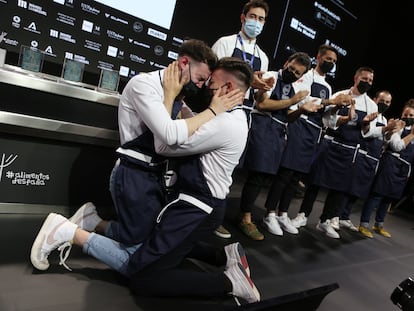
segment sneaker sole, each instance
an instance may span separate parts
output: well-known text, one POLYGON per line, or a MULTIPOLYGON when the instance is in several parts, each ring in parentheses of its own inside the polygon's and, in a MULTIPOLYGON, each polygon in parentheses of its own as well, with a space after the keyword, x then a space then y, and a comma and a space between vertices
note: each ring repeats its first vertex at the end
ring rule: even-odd
POLYGON ((329 238, 340 239, 340 238, 339 234, 338 236, 331 235, 325 232, 326 236, 331 237, 329 238))
POLYGON ((281 226, 281 228, 282 230, 291 234, 295 234, 295 235, 299 233, 299 230, 298 232, 297 227, 296 229, 295 227, 296 231, 294 231, 283 226, 281 226))
POLYGON ((45 239, 45 234, 44 232, 49 225, 57 214, 53 213, 50 213, 47 217, 38 233, 38 234, 32 246, 31 250, 31 254, 30 256, 32 264, 36 269, 41 270, 46 270, 48 269, 50 265, 46 258, 46 262, 40 260, 40 256, 41 248, 45 239))
POLYGON ((214 234, 218 237, 226 239, 230 239, 231 238, 231 234, 225 234, 215 231, 214 230, 214 234))
POLYGON ((264 226, 268 232, 274 235, 281 236, 283 236, 283 232, 282 228, 280 228, 280 232, 272 231, 274 230, 270 229, 268 225, 264 222, 263 223, 264 226))
POLYGON ((291 224, 297 229, 301 229, 299 228, 304 227, 308 224, 306 223, 302 223, 298 224, 291 224))
POLYGON ((279 236, 283 236, 283 231, 281 232, 275 232, 266 227, 267 231, 272 234, 275 235, 279 236))
POLYGON ((363 236, 367 238, 371 238, 372 240, 373 236, 374 235, 369 236, 371 235, 367 235, 361 232, 360 232, 363 236))
POLYGON ((379 230, 374 230, 374 232, 384 237, 391 238, 391 235, 385 235, 378 231, 379 230))
POLYGON ((339 239, 340 238, 339 234, 338 236, 334 236, 329 234, 322 228, 320 228, 317 224, 316 228, 320 231, 324 233, 325 233, 325 235, 331 238, 339 239))
MULTIPOLYGON (((256 300, 255 302, 261 301, 260 300, 260 294, 258 290, 253 282, 249 276, 244 275, 244 274, 241 270, 237 270, 241 273, 237 273, 238 279, 239 284, 246 284, 243 282, 243 278, 248 280, 249 285, 249 288, 245 288, 246 290, 247 291, 253 290, 253 294, 256 300)), ((241 268, 243 268, 242 265, 241 268)), ((245 299, 242 297, 241 297, 241 298, 245 299)))

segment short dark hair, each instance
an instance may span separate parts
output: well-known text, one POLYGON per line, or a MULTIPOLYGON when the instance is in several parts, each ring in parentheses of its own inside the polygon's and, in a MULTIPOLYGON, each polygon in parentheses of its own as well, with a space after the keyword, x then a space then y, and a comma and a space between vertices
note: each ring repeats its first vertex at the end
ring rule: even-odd
POLYGON ((303 52, 296 52, 292 54, 291 54, 288 59, 287 61, 289 62, 293 60, 306 67, 306 69, 305 74, 311 67, 311 59, 307 53, 303 52))
POLYGON ((361 67, 360 67, 357 69, 355 74, 359 74, 364 71, 366 71, 374 74, 374 69, 370 68, 372 67, 363 66, 361 67))
POLYGON ((244 61, 239 58, 235 57, 224 57, 219 60, 215 69, 222 69, 227 72, 231 74, 243 85, 245 90, 249 88, 252 82, 253 78, 253 71, 251 67, 244 61))
POLYGON ((334 47, 330 45, 326 44, 321 44, 318 49, 318 54, 321 55, 325 55, 327 51, 331 51, 335 53, 337 57, 338 55, 338 50, 334 47))
POLYGON ((390 91, 389 90, 381 89, 382 90, 378 90, 375 94, 375 98, 378 98, 382 92, 383 93, 386 95, 392 95, 390 91))
POLYGON ((262 0, 251 0, 246 3, 245 4, 242 11, 242 14, 246 15, 250 9, 255 8, 263 8, 265 12, 265 14, 266 18, 268 14, 270 9, 268 3, 262 0))
POLYGON ((411 99, 408 99, 405 103, 403 107, 403 111, 407 108, 413 108, 414 110, 414 98, 409 98, 411 99))
POLYGON ((211 70, 213 70, 217 63, 217 56, 209 46, 204 41, 196 39, 186 39, 182 44, 179 49, 178 54, 180 56, 186 55, 199 62, 206 63, 211 70))

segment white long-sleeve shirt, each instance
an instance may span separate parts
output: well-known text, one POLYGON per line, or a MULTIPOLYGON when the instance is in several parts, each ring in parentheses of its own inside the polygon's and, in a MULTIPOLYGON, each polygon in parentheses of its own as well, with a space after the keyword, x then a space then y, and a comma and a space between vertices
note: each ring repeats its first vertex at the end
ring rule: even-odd
POLYGON ((232 181, 232 174, 239 161, 246 144, 247 138, 248 126, 245 112, 241 109, 237 109, 229 113, 222 113, 203 125, 183 143, 175 145, 168 146, 155 136, 154 143, 156 152, 162 155, 173 157, 197 154, 201 154, 201 160, 202 170, 213 197, 224 200, 229 192, 232 181))
MULTIPOLYGON (((406 145, 401 135, 403 131, 403 129, 402 129, 397 132, 392 134, 388 142, 388 144, 392 151, 399 152, 405 149, 406 147, 406 145)), ((404 129, 411 130, 411 126, 409 126, 404 129)))
POLYGON ((164 143, 168 145, 180 144, 186 140, 188 136, 188 129, 185 120, 172 120, 170 115, 167 111, 163 102, 164 98, 162 83, 164 70, 142 73, 133 77, 128 83, 124 89, 121 96, 118 109, 118 118, 120 141, 123 144, 134 139, 143 133, 147 128, 164 143))

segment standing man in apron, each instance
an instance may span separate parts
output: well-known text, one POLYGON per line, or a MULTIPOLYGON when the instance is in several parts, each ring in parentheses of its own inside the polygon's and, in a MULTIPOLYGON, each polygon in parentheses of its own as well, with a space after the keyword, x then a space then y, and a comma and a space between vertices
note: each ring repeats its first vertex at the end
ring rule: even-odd
POLYGON ((403 194, 406 185, 412 173, 412 165, 414 161, 414 99, 410 99, 404 106, 402 112, 401 119, 397 124, 402 128, 393 130, 390 141, 387 142, 385 150, 380 160, 378 171, 373 184, 371 192, 367 200, 365 200, 361 213, 359 231, 366 237, 373 238, 373 235, 369 228, 371 214, 376 210, 373 230, 384 237, 391 237, 390 233, 384 229, 384 221, 388 211, 388 207, 392 202, 400 199, 403 194))
MULTIPOLYGON (((295 191, 298 185, 298 180, 307 181, 308 176, 311 164, 315 157, 320 143, 323 137, 323 132, 325 128, 324 116, 326 110, 332 105, 337 105, 350 104, 352 101, 352 95, 344 95, 331 100, 332 88, 326 79, 328 74, 334 71, 338 57, 338 51, 332 46, 325 44, 321 44, 318 49, 316 57, 316 67, 310 70, 300 79, 293 84, 295 91, 304 90, 309 90, 311 98, 316 98, 320 99, 320 104, 326 107, 314 113, 301 114, 297 120, 289 124, 289 140, 283 156, 281 167, 278 175, 285 175, 280 178, 280 183, 286 183, 286 186, 278 186, 281 190, 269 192, 274 194, 275 198, 269 198, 265 205, 271 207, 277 207, 277 202, 279 202, 279 214, 287 212, 295 191), (280 192, 279 196, 276 192, 280 192)), ((307 218, 310 214, 319 189, 313 185, 307 185, 304 198, 297 216, 290 223, 296 228, 307 225, 307 218)), ((278 218, 285 230, 289 222, 285 221, 286 217, 278 218)), ((298 109, 298 105, 294 105, 290 107, 292 113, 297 113, 298 109)))
POLYGON ((350 88, 334 93, 332 98, 344 94, 351 94, 355 102, 346 107, 334 106, 329 112, 334 116, 319 149, 319 153, 311 168, 310 181, 320 187, 328 189, 322 213, 316 228, 332 238, 340 238, 340 236, 331 225, 331 219, 339 216, 339 206, 347 196, 363 197, 368 195, 376 170, 379 159, 368 150, 366 140, 382 136, 382 130, 376 126, 376 118, 378 114, 378 106, 367 94, 373 82, 374 76, 374 70, 369 67, 361 67, 356 70, 354 77, 354 85, 350 88), (354 178, 361 175, 365 178, 354 178))
MULTIPOLYGON (((391 104, 392 96, 390 92, 386 90, 381 90, 376 93, 376 95, 373 99, 378 107, 378 115, 376 119, 376 130, 381 131, 382 135, 377 137, 364 140, 364 149, 369 153, 367 154, 377 159, 380 158, 385 146, 384 143, 389 132, 393 131, 396 125, 396 121, 393 119, 388 122, 383 113, 386 111, 391 104)), ((358 199, 366 199, 367 192, 363 191, 363 197, 353 195, 345 196, 340 205, 337 220, 338 225, 342 228, 346 228, 352 231, 357 231, 358 229, 352 222, 350 216, 351 216, 352 208, 358 199)), ((367 180, 363 169, 366 165, 362 161, 361 170, 357 170, 354 177, 356 180, 363 179, 367 180), (361 175, 357 174, 361 172, 361 175)))
MULTIPOLYGON (((252 0, 245 3, 240 17, 241 23, 241 30, 236 34, 221 37, 213 44, 212 48, 219 58, 232 56, 239 58, 248 63, 254 72, 253 80, 250 89, 246 92, 243 107, 249 119, 250 113, 252 111, 254 99, 253 97, 254 89, 269 89, 269 82, 262 78, 262 74, 268 71, 269 59, 257 43, 257 36, 261 33, 269 12, 269 4, 263 0, 252 0)), ((231 238, 231 233, 221 224, 214 232, 218 237, 225 238, 231 238)), ((242 156, 241 162, 244 161, 242 156)))

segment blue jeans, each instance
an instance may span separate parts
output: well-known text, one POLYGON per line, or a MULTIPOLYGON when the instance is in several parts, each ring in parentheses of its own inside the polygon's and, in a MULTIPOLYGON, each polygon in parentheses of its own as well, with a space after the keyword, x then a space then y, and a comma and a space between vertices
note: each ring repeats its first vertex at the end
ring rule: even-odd
POLYGON ((87 241, 82 248, 83 252, 87 254, 92 256, 102 262, 108 265, 109 267, 127 277, 131 277, 126 272, 130 257, 143 243, 127 247, 120 243, 109 238, 95 233, 91 233, 87 241))
MULTIPOLYGON (((105 236, 93 233, 92 232, 82 249, 84 253, 90 255, 109 266, 109 267, 127 277, 126 268, 127 268, 130 256, 142 245, 140 244, 127 247, 116 241, 118 239, 114 235, 114 227, 118 226, 118 223, 114 221, 109 221, 109 223, 105 230, 105 236)), ((109 189, 114 203, 114 180, 117 169, 119 165, 119 160, 117 160, 111 173, 109 183, 109 189)))
MULTIPOLYGON (((114 209, 115 207, 116 214, 118 214, 118 210, 116 205, 114 184, 115 178, 116 173, 120 163, 120 160, 118 159, 115 164, 111 172, 109 183, 109 188, 111 195, 112 201, 114 204, 114 209)), ((118 226, 119 228, 119 223, 115 221, 109 221, 109 223, 106 228, 105 232, 105 236, 115 240, 118 241, 119 239, 118 235, 114 233, 118 233, 119 231, 118 226)))
POLYGON ((360 222, 361 226, 368 227, 370 221, 371 215, 376 208, 375 225, 382 227, 387 213, 389 202, 390 204, 391 200, 385 197, 381 196, 377 194, 371 194, 364 204, 361 214, 360 222))

